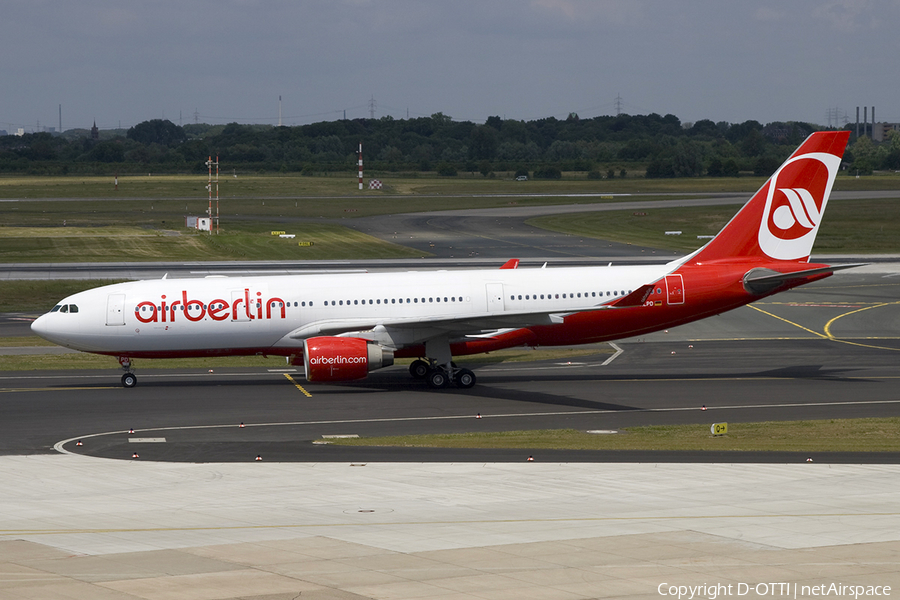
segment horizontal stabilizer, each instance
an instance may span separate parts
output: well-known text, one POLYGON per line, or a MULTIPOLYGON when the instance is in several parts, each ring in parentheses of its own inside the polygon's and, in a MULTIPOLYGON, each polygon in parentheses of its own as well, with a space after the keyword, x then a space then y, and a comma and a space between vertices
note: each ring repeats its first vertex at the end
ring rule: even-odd
POLYGON ((836 271, 863 266, 868 263, 858 263, 854 264, 835 265, 820 267, 798 271, 784 273, 762 268, 752 269, 746 273, 743 279, 744 288, 750 293, 757 294, 765 294, 777 288, 785 282, 822 274, 830 274, 836 271))

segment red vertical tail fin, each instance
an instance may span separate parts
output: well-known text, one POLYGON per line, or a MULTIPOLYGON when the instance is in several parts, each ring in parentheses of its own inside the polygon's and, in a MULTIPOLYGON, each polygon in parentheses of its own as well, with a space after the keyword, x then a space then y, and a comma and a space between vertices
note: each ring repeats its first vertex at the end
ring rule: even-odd
POLYGON ((715 238, 687 260, 688 264, 735 258, 807 262, 849 137, 850 131, 812 133, 718 234, 715 238))

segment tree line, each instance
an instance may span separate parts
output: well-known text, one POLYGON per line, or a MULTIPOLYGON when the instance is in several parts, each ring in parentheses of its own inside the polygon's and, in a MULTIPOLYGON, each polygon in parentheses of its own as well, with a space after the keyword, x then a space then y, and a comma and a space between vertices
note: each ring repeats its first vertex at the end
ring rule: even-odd
MULTIPOLYGON (((583 120, 573 113, 565 119, 550 118, 528 121, 490 117, 482 124, 460 120, 438 113, 428 117, 337 120, 290 127, 231 124, 222 125, 194 124, 179 126, 167 120, 147 120, 127 130, 104 131, 99 139, 93 139, 87 130, 71 130, 62 135, 42 133, 0 137, 0 172, 38 175, 136 173, 142 172, 203 173, 208 156, 219 156, 221 166, 248 172, 275 172, 313 174, 356 171, 358 145, 363 144, 366 172, 436 173, 445 176, 470 173, 491 177, 498 173, 553 179, 575 171, 591 178, 733 176, 743 173, 770 175, 808 134, 823 128, 804 122, 777 122, 764 125, 752 120, 735 124, 705 120, 685 124, 672 114, 600 116, 583 120)), ((879 145, 864 137, 853 141, 845 156, 844 163, 862 175, 881 169, 900 169, 900 136, 892 135, 879 145)))

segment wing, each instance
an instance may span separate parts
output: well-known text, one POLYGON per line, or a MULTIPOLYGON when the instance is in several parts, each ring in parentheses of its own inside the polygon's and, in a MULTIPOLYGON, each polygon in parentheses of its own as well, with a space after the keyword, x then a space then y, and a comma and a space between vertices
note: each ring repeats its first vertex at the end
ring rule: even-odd
POLYGON ((357 319, 323 320, 310 323, 291 332, 286 337, 296 340, 325 335, 338 335, 350 332, 368 331, 378 328, 399 330, 426 329, 432 332, 427 338, 436 333, 454 335, 474 334, 501 329, 520 328, 537 325, 561 324, 567 315, 582 312, 589 312, 616 309, 609 305, 599 305, 566 312, 554 311, 545 311, 513 312, 470 314, 457 317, 439 317, 417 316, 398 319, 357 319))

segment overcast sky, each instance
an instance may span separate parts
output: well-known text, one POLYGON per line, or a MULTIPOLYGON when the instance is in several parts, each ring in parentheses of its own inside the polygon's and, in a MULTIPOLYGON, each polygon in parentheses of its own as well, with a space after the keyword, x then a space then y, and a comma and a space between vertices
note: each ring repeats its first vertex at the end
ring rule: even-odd
POLYGON ((63 128, 131 126, 147 119, 166 118, 176 123, 225 122, 278 124, 280 94, 285 126, 334 119, 368 117, 370 98, 376 100, 375 116, 416 117, 441 112, 457 120, 484 122, 489 115, 528 120, 578 113, 582 117, 616 114, 618 96, 624 113, 672 113, 684 121, 798 120, 826 124, 829 108, 840 108, 855 122, 855 106, 876 106, 878 121, 900 121, 900 0, 216 0, 115 0, 0 0, 0 129, 58 127, 60 103, 63 128))

